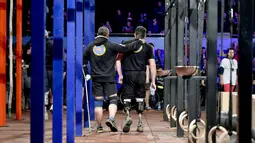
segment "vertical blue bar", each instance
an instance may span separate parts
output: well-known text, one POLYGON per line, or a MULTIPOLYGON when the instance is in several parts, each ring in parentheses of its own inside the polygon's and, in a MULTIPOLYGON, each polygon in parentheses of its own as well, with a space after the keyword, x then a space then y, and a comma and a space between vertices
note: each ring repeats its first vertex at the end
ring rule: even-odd
POLYGON ((63 131, 62 127, 63 123, 62 119, 63 115, 63 107, 62 109, 63 101, 63 46, 64 26, 64 0, 54 0, 54 7, 53 32, 54 41, 53 50, 53 93, 54 97, 53 102, 54 107, 53 110, 53 143, 62 143, 62 135, 63 131))
MULTIPOLYGON (((89 29, 89 25, 88 27, 89 21, 88 23, 89 19, 89 9, 90 5, 89 0, 84 0, 84 16, 83 14, 84 18, 83 16, 84 23, 82 24, 84 24, 83 28, 84 32, 84 47, 86 48, 87 46, 90 42, 88 33, 89 29)), ((87 96, 85 90, 84 92, 84 127, 89 127, 88 116, 88 110, 86 105, 87 101, 85 97, 87 96)), ((89 88, 88 81, 87 83, 87 84, 89 88)), ((89 93, 88 97, 90 95, 89 93)), ((86 82, 85 80, 84 82, 86 82)))
POLYGON ((33 143, 44 143, 44 99, 44 94, 45 86, 44 88, 45 66, 45 17, 44 13, 46 2, 45 0, 32 0, 31 19, 31 31, 32 29, 31 38, 33 47, 34 47, 32 51, 32 61, 31 86, 31 110, 30 129, 31 127, 30 136, 30 142, 33 143))
POLYGON ((82 136, 82 82, 83 80, 82 69, 83 49, 83 37, 82 33, 83 25, 83 16, 82 18, 83 10, 82 12, 83 8, 82 0, 76 0, 76 79, 75 77, 76 81, 76 135, 78 136, 82 136))
POLYGON ((67 0, 67 126, 67 133, 66 131, 67 137, 67 143, 74 143, 74 121, 75 113, 74 115, 75 109, 75 64, 75 0, 67 0))
MULTIPOLYGON (((89 40, 92 41, 93 41, 95 33, 95 0, 89 0, 90 2, 90 6, 89 8, 90 12, 89 21, 87 22, 91 23, 88 25, 90 26, 89 29, 90 33, 89 31, 89 40)), ((92 96, 92 80, 89 80, 88 83, 88 92, 90 96, 89 95, 90 99, 89 97, 90 110, 90 114, 91 120, 94 120, 95 119, 94 112, 94 96, 92 96)), ((91 66, 89 66, 89 70, 91 70, 91 68, 90 68, 91 66)))

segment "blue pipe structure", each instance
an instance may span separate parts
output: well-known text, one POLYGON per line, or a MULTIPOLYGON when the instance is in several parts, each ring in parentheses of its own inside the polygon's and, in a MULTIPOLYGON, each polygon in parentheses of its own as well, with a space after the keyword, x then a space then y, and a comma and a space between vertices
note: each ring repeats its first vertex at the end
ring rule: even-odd
POLYGON ((75 109, 75 69, 75 60, 76 62, 75 55, 75 10, 76 6, 75 8, 76 3, 75 0, 67 0, 67 125, 66 123, 67 129, 66 135, 67 137, 67 143, 74 143, 74 135, 75 113, 74 115, 75 109))
POLYGON ((54 0, 54 6, 53 33, 53 38, 54 42, 53 43, 53 72, 52 95, 54 95, 53 104, 54 105, 53 112, 53 119, 52 126, 54 130, 52 131, 53 143, 62 143, 63 131, 63 127, 62 129, 63 123, 62 119, 63 115, 63 107, 62 109, 63 101, 63 51, 64 53, 63 48, 64 28, 64 0, 54 0))
MULTIPOLYGON (((75 143, 75 136, 82 136, 82 103, 82 97, 82 87, 83 77, 82 73, 83 43, 85 48, 94 38, 94 16, 95 4, 94 0, 67 0, 67 76, 67 121, 66 126, 67 130, 66 135, 67 136, 66 143, 75 143), (83 33, 84 31, 84 40, 83 37, 83 33)), ((44 98, 45 88, 45 51, 46 51, 45 26, 46 21, 45 12, 46 0, 32 0, 32 36, 31 36, 33 48, 32 53, 32 57, 31 90, 31 131, 30 135, 31 143, 44 143, 44 104, 45 96, 44 98)), ((63 69, 64 21, 64 0, 54 0, 54 21, 53 38, 54 42, 53 49, 53 78, 52 90, 54 99, 53 100, 54 107, 53 110, 53 143, 63 143, 63 83, 63 69)), ((94 99, 92 95, 92 83, 91 79, 88 84, 90 111, 91 119, 94 119, 94 99)), ((84 123, 85 127, 88 127, 88 114, 84 113, 84 123)), ((87 112, 86 107, 83 111, 87 112)))
POLYGON ((44 12, 45 10, 46 0, 32 0, 31 19, 31 38, 33 47, 35 47, 32 51, 31 55, 32 57, 31 64, 35 66, 30 67, 32 71, 31 76, 31 112, 30 127, 31 131, 30 136, 31 143, 44 143, 44 94, 45 86, 44 88, 45 64, 45 17, 44 12))
POLYGON ((82 72, 83 48, 83 37, 82 33, 83 27, 83 4, 82 0, 76 0, 76 72, 75 70, 76 74, 76 136, 82 136, 82 87, 83 77, 82 72))
MULTIPOLYGON (((94 39, 95 27, 94 22, 95 4, 95 0, 84 0, 84 19, 83 17, 84 23, 84 47, 88 47, 86 46, 94 39)), ((90 112, 90 116, 91 120, 94 120, 94 98, 93 96, 89 96, 90 112)), ((88 117, 86 115, 88 115, 87 109, 88 110, 86 105, 84 104, 84 115, 85 115, 84 119, 84 127, 89 127, 88 117)), ((92 82, 90 79, 87 83, 88 87, 88 94, 91 95, 92 95, 92 82)), ((86 99, 84 97, 84 103, 85 103, 86 103, 86 99)), ((88 70, 90 71, 90 66, 88 66, 88 70)))

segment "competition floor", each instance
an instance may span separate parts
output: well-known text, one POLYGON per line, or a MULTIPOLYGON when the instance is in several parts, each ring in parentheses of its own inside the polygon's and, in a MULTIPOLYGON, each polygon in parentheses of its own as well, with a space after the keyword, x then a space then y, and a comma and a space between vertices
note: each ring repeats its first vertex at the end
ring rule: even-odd
MULTIPOLYGON (((162 119, 163 113, 160 111, 147 111, 143 114, 143 118, 144 132, 142 133, 137 133, 136 130, 138 118, 136 112, 132 110, 133 123, 131 127, 131 131, 128 133, 123 133, 122 129, 124 121, 124 115, 120 110, 116 117, 119 132, 113 133, 103 124, 105 132, 100 134, 93 132, 89 135, 88 129, 84 129, 82 133, 86 136, 80 137, 76 137, 75 140, 76 143, 136 143, 187 143, 189 139, 185 138, 176 138, 176 129, 169 128, 169 122, 163 121, 162 119)), ((15 115, 13 115, 13 119, 7 119, 7 127, 0 127, 0 143, 30 143, 30 131, 29 112, 25 112, 23 115, 23 121, 17 121, 14 119, 15 115)), ((51 115, 49 119, 45 125, 45 143, 51 143, 52 137, 52 128, 51 115)), ((66 143, 65 130, 66 130, 65 125, 65 114, 64 117, 64 126, 63 124, 64 131, 63 136, 63 143, 66 143)), ((105 112, 104 121, 106 121, 107 117, 108 112, 105 112)), ((92 121, 92 127, 95 127, 95 123, 96 122, 92 121)), ((205 119, 205 115, 202 111, 202 118, 205 119)), ((199 143, 204 143, 204 140, 196 142, 199 143)), ((187 137, 187 134, 185 133, 184 137, 187 137)))
MULTIPOLYGON (((169 123, 162 121, 163 112, 157 111, 148 111, 143 114, 143 118, 144 132, 142 133, 136 133, 137 121, 137 116, 135 111, 132 112, 133 122, 130 133, 124 133, 121 131, 124 121, 124 116, 120 110, 116 116, 117 124, 120 131, 115 133, 110 132, 106 125, 103 125, 105 132, 100 134, 93 132, 89 136, 88 129, 84 129, 83 134, 84 132, 85 137, 76 137, 74 142, 81 143, 135 143, 133 142, 140 143, 186 143, 188 139, 182 138, 176 138, 175 129, 169 129, 169 123)), ((15 119, 7 119, 7 127, 0 127, 0 143, 30 143, 30 131, 29 112, 25 112, 23 116, 24 119, 21 121, 16 121, 15 119)), ((45 143, 51 143, 52 137, 52 128, 51 115, 49 119, 45 125, 45 143)), ((64 122, 64 131, 63 135, 64 135, 63 141, 65 142, 65 120, 64 122)), ((95 126, 95 122, 93 121, 91 126, 95 126)), ((105 122, 107 117, 108 116, 104 116, 105 122)), ((13 118, 16 116, 13 114, 13 118)), ((107 113, 104 114, 107 115, 107 113)))

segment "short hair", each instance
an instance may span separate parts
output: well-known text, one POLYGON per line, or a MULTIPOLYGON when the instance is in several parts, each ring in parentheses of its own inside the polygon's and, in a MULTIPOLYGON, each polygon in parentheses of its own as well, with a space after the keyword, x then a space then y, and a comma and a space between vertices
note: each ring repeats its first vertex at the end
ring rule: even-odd
POLYGON ((153 43, 148 43, 150 46, 155 47, 153 43))
POLYGON ((146 28, 142 26, 138 26, 135 30, 135 34, 137 38, 139 38, 143 39, 145 37, 146 33, 146 28))
POLYGON ((109 29, 107 27, 103 26, 99 28, 97 34, 103 36, 107 36, 109 33, 109 29))
POLYGON ((230 48, 229 47, 228 52, 231 50, 235 51, 235 49, 234 48, 230 48))

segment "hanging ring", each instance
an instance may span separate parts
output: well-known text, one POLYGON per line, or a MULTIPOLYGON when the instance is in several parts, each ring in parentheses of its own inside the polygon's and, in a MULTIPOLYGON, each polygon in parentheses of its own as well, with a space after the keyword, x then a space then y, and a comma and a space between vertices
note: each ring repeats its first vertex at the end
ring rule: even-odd
POLYGON ((171 114, 170 114, 172 119, 175 121, 177 120, 176 113, 176 108, 177 110, 176 106, 173 106, 171 109, 171 114))
POLYGON ((166 110, 166 115, 167 115, 169 122, 171 118, 171 112, 170 114, 171 110, 170 112, 170 107, 169 103, 166 107, 165 112, 166 110))
MULTIPOLYGON (((217 129, 223 132, 222 134, 226 134, 227 133, 228 134, 228 131, 223 127, 221 126, 217 127, 219 126, 215 126, 212 128, 211 129, 208 134, 208 139, 209 143, 213 143, 212 137, 214 132, 216 132, 217 129)), ((227 137, 226 138, 227 143, 229 143, 230 139, 228 135, 227 137)))
POLYGON ((184 125, 184 120, 188 115, 186 111, 184 111, 180 114, 179 119, 179 124, 183 131, 188 132, 188 126, 190 125, 184 125))
MULTIPOLYGON (((226 137, 228 140, 230 137, 228 132, 224 132, 224 133, 220 135, 219 140, 220 143, 226 141, 226 137)), ((233 131, 232 132, 233 135, 237 135, 237 132, 233 131)))
POLYGON ((203 139, 205 136, 206 131, 205 133, 206 130, 205 129, 206 124, 201 118, 200 121, 202 123, 204 130, 201 134, 200 132, 200 136, 195 136, 194 133, 193 133, 196 128, 199 129, 199 127, 195 124, 198 123, 196 119, 195 119, 190 123, 189 130, 190 135, 191 133, 192 138, 196 139, 197 140, 203 139))

